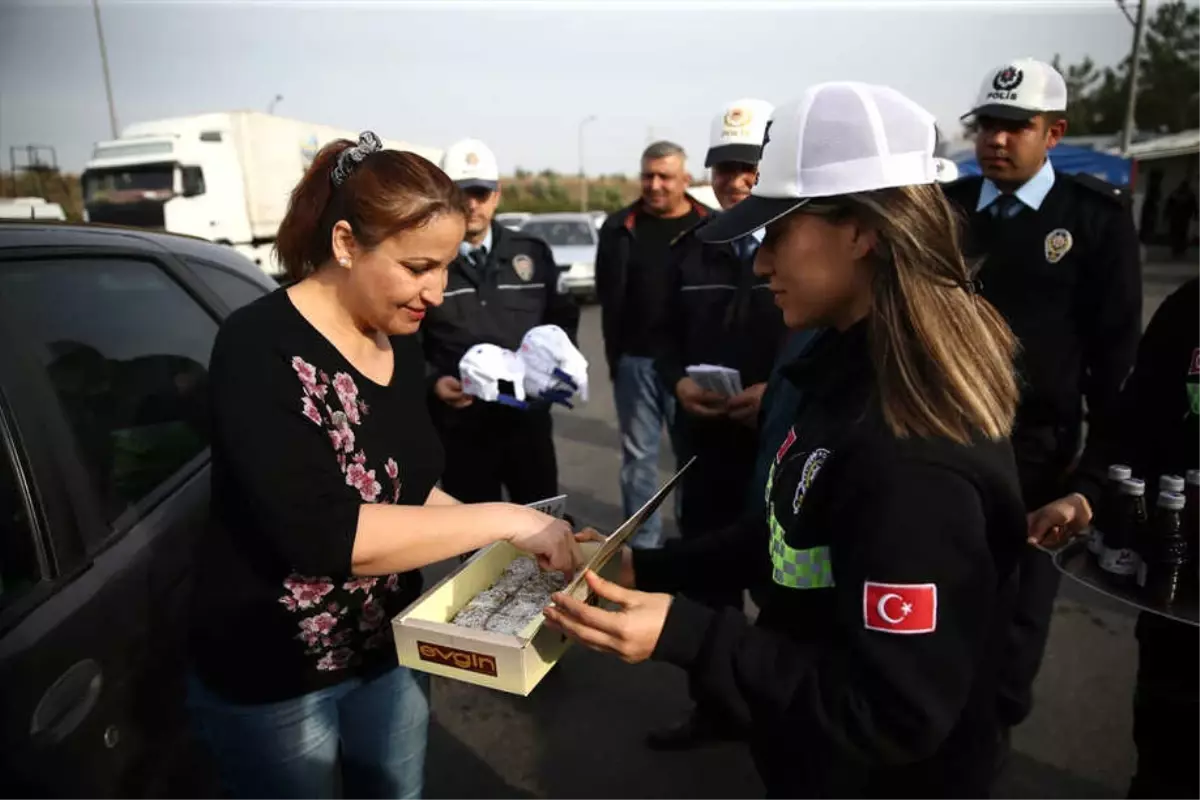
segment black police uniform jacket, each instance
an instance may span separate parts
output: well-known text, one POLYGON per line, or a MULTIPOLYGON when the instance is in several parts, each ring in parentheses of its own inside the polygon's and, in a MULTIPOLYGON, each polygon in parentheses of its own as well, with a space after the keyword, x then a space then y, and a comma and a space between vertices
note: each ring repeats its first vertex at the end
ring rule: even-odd
POLYGON ((1141 329, 1142 290, 1139 245, 1125 191, 1090 176, 1056 172, 1054 184, 1038 210, 1024 208, 1011 219, 997 219, 990 209, 976 210, 983 178, 969 177, 945 186, 945 193, 968 220, 963 254, 979 263, 980 293, 1002 313, 1021 343, 1018 362, 1023 388, 1013 443, 1029 505, 1038 506, 1062 494, 1064 479, 1079 450, 1084 396, 1087 402, 1089 425, 1096 430, 1115 425, 1118 393, 1133 364, 1141 329))
POLYGON ((1106 482, 1107 465, 1115 463, 1128 464, 1135 475, 1156 486, 1158 476, 1166 474, 1184 475, 1187 470, 1200 467, 1197 444, 1200 439, 1200 279, 1191 278, 1163 300, 1147 327, 1139 345, 1136 366, 1122 389, 1118 413, 1123 424, 1101 436, 1090 435, 1079 469, 1072 477, 1070 489, 1085 494, 1093 508, 1097 508, 1106 482))
POLYGON ((576 340, 579 318, 579 308, 567 291, 548 245, 541 239, 512 231, 501 225, 492 223, 492 246, 485 266, 479 269, 462 254, 451 263, 442 306, 430 308, 421 330, 427 364, 427 376, 431 383, 441 376, 459 377, 459 361, 470 348, 478 344, 492 344, 514 351, 519 349, 524 334, 532 328, 551 323, 562 328, 572 340, 576 340))
POLYGON ((743 262, 731 244, 706 244, 699 241, 694 232, 707 220, 678 237, 672 245, 669 267, 669 300, 662 319, 662 329, 656 337, 656 368, 665 386, 673 393, 677 382, 686 376, 686 366, 700 364, 720 365, 739 370, 743 388, 767 382, 787 330, 766 280, 753 275, 753 263, 743 262))
POLYGON ((703 538, 633 555, 638 590, 682 592, 692 585, 758 586, 762 609, 754 625, 738 610, 715 611, 678 595, 673 601, 653 657, 684 667, 700 693, 749 726, 755 760, 770 796, 978 796, 988 790, 999 731, 995 718, 997 673, 1015 588, 1014 566, 1025 535, 1025 518, 1008 441, 961 446, 943 439, 896 438, 884 424, 867 349, 866 322, 845 332, 827 331, 802 358, 786 367, 789 380, 805 388, 793 426, 777 450, 767 487, 767 526, 739 525, 703 538))

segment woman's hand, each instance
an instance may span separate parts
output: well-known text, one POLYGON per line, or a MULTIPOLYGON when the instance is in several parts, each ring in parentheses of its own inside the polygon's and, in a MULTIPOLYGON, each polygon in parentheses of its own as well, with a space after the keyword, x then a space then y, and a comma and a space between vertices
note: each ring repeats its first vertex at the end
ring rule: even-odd
POLYGON ((569 525, 564 521, 524 506, 506 505, 506 509, 512 514, 511 532, 507 538, 512 545, 535 556, 541 569, 561 571, 571 576, 585 561, 569 525))
POLYGON ((1082 494, 1075 493, 1054 501, 1029 514, 1027 518, 1029 543, 1042 548, 1054 550, 1064 545, 1071 539, 1084 533, 1092 518, 1092 510, 1086 498, 1082 494))
POLYGON ((614 612, 587 605, 562 593, 553 595, 554 606, 548 607, 543 612, 548 625, 595 650, 614 654, 628 663, 638 663, 648 659, 656 647, 673 599, 670 595, 638 592, 626 589, 601 578, 589 570, 584 577, 595 595, 622 606, 619 611, 614 612))
MULTIPOLYGON (((633 552, 629 546, 622 546, 620 552, 620 565, 617 582, 621 587, 632 589, 636 587, 633 560, 633 552)), ((574 534, 577 542, 593 542, 602 543, 606 541, 605 537, 594 529, 589 527, 574 534)))

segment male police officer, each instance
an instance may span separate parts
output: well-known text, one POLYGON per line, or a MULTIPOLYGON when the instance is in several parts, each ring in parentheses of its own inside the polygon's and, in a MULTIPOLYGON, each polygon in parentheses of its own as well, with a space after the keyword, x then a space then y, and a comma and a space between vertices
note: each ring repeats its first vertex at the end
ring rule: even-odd
POLYGON ((479 140, 463 140, 452 145, 444 155, 442 168, 466 194, 469 212, 465 239, 460 248, 460 256, 451 264, 442 306, 430 309, 422 330, 432 392, 431 411, 447 454, 442 488, 462 502, 500 501, 505 487, 512 502, 527 503, 557 494, 557 468, 548 403, 534 403, 526 410, 480 401, 463 393, 458 366, 468 348, 487 342, 516 352, 526 331, 541 324, 557 324, 574 340, 578 328, 579 310, 567 292, 549 247, 539 239, 522 235, 492 221, 500 198, 498 165, 492 152, 479 140))
MULTIPOLYGON (((753 257, 760 240, 752 237, 725 244, 702 244, 691 229, 677 237, 670 252, 669 283, 659 329, 654 338, 657 351, 655 365, 662 382, 680 401, 676 419, 677 439, 684 454, 698 457, 682 481, 679 526, 684 538, 695 538, 735 523, 744 514, 748 486, 754 471, 759 406, 776 356, 787 330, 764 280, 753 275, 753 257), (743 391, 730 398, 705 389, 686 373, 687 366, 700 364, 719 365, 738 370, 743 391)), ((711 168, 713 190, 723 210, 748 197, 755 182, 761 149, 772 106, 762 100, 742 99, 725 106, 713 121, 705 166, 711 168)), ((732 734, 732 724, 716 716, 692 693, 698 704, 692 715, 680 724, 651 734, 649 745, 663 749, 687 747, 732 734)), ((741 591, 691 592, 696 599, 718 609, 726 605, 741 609, 741 591)))
MULTIPOLYGON (((970 219, 964 247, 967 257, 983 257, 978 277, 982 293, 1005 317, 1022 344, 1017 365, 1024 388, 1012 438, 1025 502, 1031 511, 1061 496, 1081 447, 1084 399, 1090 428, 1097 430, 1114 423, 1117 396, 1134 360, 1141 327, 1142 294, 1138 243, 1125 192, 1090 176, 1055 172, 1046 154, 1065 135, 1066 83, 1049 64, 1024 58, 993 70, 985 79, 975 108, 967 114, 976 130, 976 153, 983 175, 961 180, 946 187, 947 194, 970 219)), ((1021 722, 1030 710, 1032 685, 1044 651, 1059 576, 1047 556, 1029 547, 1020 565, 1020 590, 998 711, 1007 727, 1021 722)))

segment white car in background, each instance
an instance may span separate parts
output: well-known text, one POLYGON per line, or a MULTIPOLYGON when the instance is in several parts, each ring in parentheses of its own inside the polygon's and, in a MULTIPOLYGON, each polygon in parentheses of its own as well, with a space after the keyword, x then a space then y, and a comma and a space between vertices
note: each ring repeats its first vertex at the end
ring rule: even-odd
POLYGON ((533 214, 521 227, 521 232, 542 239, 551 247, 557 265, 565 277, 566 285, 571 293, 587 301, 593 300, 595 296, 595 280, 594 265, 598 236, 598 232, 592 216, 586 213, 533 214))
POLYGON ((503 212, 495 215, 495 221, 503 226, 513 230, 520 230, 522 225, 533 215, 527 212, 503 212))

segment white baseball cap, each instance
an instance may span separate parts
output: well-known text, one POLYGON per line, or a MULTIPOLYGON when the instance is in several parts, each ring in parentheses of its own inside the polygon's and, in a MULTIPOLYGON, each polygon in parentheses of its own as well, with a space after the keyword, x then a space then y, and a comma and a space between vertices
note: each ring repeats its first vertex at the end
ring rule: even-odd
POLYGON ((1061 112, 1067 109, 1067 87, 1062 75, 1050 64, 1030 58, 1023 58, 998 67, 990 71, 981 86, 974 108, 962 118, 981 116, 1022 121, 1044 112, 1061 112))
POLYGON ((585 403, 588 395, 587 360, 579 350, 573 345, 565 331, 556 325, 541 325, 530 329, 524 336, 518 354, 525 366, 525 387, 527 395, 564 403, 577 393, 585 403))
POLYGON ((459 369, 463 392, 489 402, 495 402, 525 409, 524 364, 513 352, 492 344, 477 344, 468 350, 460 360, 459 369), (512 394, 502 393, 501 380, 512 384, 512 394))
POLYGON ((704 165, 710 167, 718 163, 728 161, 756 164, 760 157, 764 132, 774 107, 766 101, 744 97, 729 104, 712 120, 709 146, 704 165))
POLYGON ((958 180, 960 173, 958 166, 954 161, 944 158, 935 158, 937 173, 937 182, 942 183, 949 183, 958 180))
POLYGON ((698 239, 707 242, 726 242, 746 236, 815 199, 901 186, 935 183, 938 171, 934 155, 937 134, 933 115, 896 90, 883 86, 852 82, 832 82, 813 86, 800 98, 776 109, 765 132, 758 180, 750 196, 697 230, 698 239))
POLYGON ((499 186, 499 170, 495 155, 483 142, 476 139, 464 139, 453 144, 445 151, 441 165, 442 170, 462 189, 483 188, 494 192, 499 186))

